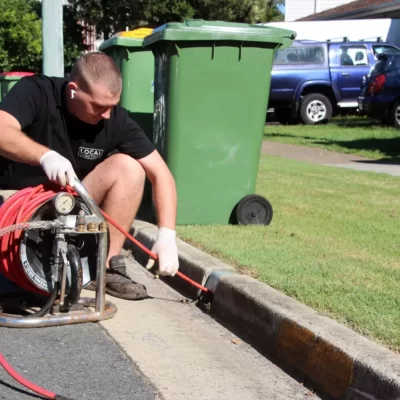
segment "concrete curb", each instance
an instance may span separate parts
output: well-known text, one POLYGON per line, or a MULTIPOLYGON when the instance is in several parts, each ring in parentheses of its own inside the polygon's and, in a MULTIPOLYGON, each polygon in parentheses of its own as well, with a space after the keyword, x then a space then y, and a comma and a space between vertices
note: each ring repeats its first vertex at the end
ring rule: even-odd
MULTIPOLYGON (((177 242, 179 250, 180 266, 180 272, 181 272, 196 282, 205 285, 211 275, 216 272, 222 274, 227 273, 231 274, 235 273, 235 269, 232 267, 203 252, 183 241, 178 238, 177 242)), ((133 236, 141 243, 150 249, 156 238, 157 232, 157 227, 151 224, 140 221, 136 221, 133 227, 133 236)), ((185 294, 192 298, 198 298, 200 294, 200 290, 189 284, 179 278, 162 278, 173 286, 183 290, 185 294)), ((143 265, 147 264, 148 256, 129 241, 126 241, 124 248, 129 248, 138 262, 143 265)))
MULTIPOLYGON (((218 275, 218 283, 215 288, 211 309, 213 317, 225 324, 252 344, 256 348, 282 366, 288 369, 329 398, 344 400, 400 400, 400 356, 373 342, 274 289, 250 277, 238 274, 232 267, 178 239, 180 263, 180 271, 195 281, 207 286, 212 278, 218 275)), ((150 249, 157 233, 157 228, 153 225, 138 221, 133 225, 133 234, 137 240, 150 249)), ((200 295, 199 291, 179 278, 167 278, 168 282, 184 291, 194 298, 200 295)), ((127 247, 132 250, 134 256, 143 266, 147 261, 148 257, 134 245, 127 243, 127 247)))

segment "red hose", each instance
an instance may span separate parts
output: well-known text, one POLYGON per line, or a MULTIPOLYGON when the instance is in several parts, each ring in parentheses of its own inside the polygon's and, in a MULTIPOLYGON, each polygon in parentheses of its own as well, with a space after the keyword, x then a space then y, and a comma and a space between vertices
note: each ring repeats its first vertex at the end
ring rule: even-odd
MULTIPOLYGON (((103 216, 116 228, 122 233, 130 240, 147 254, 152 258, 157 261, 157 255, 148 249, 143 245, 136 239, 127 232, 124 230, 125 229, 110 217, 103 211, 102 212, 103 216)), ((209 292, 207 288, 199 284, 180 272, 181 271, 177 271, 176 275, 180 277, 189 283, 201 290, 205 292, 209 292)))
MULTIPOLYGON (((28 222, 36 209, 54 196, 57 192, 53 186, 48 186, 40 185, 33 188, 29 187, 19 191, 12 195, 0 208, 0 229, 19 223, 28 222)), ((0 251, 2 256, 0 262, 0 272, 20 287, 28 291, 48 296, 49 294, 35 287, 27 278, 21 264, 19 256, 19 250, 20 242, 23 232, 21 231, 15 231, 0 238, 0 251)), ((72 193, 70 189, 67 190, 72 193)))
POLYGON ((29 381, 17 373, 7 362, 1 353, 0 354, 0 364, 9 375, 15 380, 24 386, 38 394, 42 396, 50 399, 54 399, 56 398, 56 394, 40 387, 29 381))

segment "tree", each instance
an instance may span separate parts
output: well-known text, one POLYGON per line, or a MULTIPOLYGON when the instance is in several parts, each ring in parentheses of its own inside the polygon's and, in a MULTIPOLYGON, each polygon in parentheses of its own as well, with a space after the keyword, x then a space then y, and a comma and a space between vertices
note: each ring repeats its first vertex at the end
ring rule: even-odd
POLYGON ((125 28, 134 29, 141 26, 156 27, 161 25, 169 21, 180 21, 183 19, 193 17, 195 11, 188 0, 70 0, 70 4, 75 8, 79 17, 87 23, 96 27, 96 31, 99 36, 103 35, 105 40, 115 33, 127 29, 125 28))
POLYGON ((86 30, 79 22, 77 14, 75 9, 71 5, 67 5, 63 7, 63 16, 64 28, 63 32, 64 40, 64 64, 66 69, 69 69, 80 55, 87 50, 87 46, 83 42, 83 36, 86 30))
POLYGON ((69 0, 77 12, 80 18, 95 26, 98 34, 106 39, 116 32, 124 30, 128 27, 134 29, 141 26, 156 27, 172 21, 177 22, 192 18, 237 22, 256 23, 282 19, 282 15, 276 5, 277 0, 158 0, 69 0))
POLYGON ((140 7, 138 9, 139 25, 144 25, 155 28, 156 27, 172 21, 181 21, 185 19, 193 18, 195 14, 195 9, 193 5, 193 1, 183 0, 139 0, 140 7))
POLYGON ((41 47, 41 22, 34 9, 34 1, 30 0, 2 0, 2 4, 0 8, 0 70, 7 71, 23 70, 37 72, 41 67, 42 54, 41 47))
MULTIPOLYGON (((41 9, 41 2, 37 0, 2 0, 2 5, 0 9, 0 71, 14 71, 18 70, 22 71, 41 72, 42 68, 42 32, 41 9)), ((64 6, 63 12, 64 22, 64 63, 67 68, 75 61, 86 48, 83 43, 83 27, 79 25, 76 13, 72 6, 64 6)))
POLYGON ((280 6, 284 6, 284 0, 274 0, 276 1, 271 1, 271 2, 268 7, 267 12, 265 15, 265 22, 269 22, 284 21, 284 14, 281 10, 280 6))
POLYGON ((252 23, 262 22, 267 10, 270 0, 221 0, 217 1, 209 0, 201 0, 197 2, 199 6, 198 13, 199 18, 211 20, 216 20, 252 23))

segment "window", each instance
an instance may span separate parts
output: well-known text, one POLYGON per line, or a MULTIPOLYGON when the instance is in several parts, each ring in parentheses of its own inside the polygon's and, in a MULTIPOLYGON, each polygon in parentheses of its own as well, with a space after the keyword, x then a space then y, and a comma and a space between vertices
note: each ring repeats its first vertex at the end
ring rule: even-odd
POLYGON ((341 46, 339 54, 340 60, 340 65, 345 66, 360 66, 365 65, 363 66, 369 65, 366 47, 364 46, 341 46))
POLYGON ((278 50, 275 54, 274 59, 274 64, 277 65, 310 64, 320 64, 324 63, 324 51, 322 46, 305 46, 303 47, 290 47, 282 50, 278 50))
POLYGON ((387 54, 400 53, 399 49, 396 48, 396 47, 388 45, 374 45, 376 46, 372 46, 373 52, 376 59, 377 59, 377 54, 387 54))

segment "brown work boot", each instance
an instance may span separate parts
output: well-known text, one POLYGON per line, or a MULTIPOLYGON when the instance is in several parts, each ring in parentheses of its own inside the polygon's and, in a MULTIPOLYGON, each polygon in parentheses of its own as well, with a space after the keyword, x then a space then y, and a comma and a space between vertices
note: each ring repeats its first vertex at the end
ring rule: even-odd
MULTIPOLYGON (((110 267, 106 269, 106 274, 105 278, 106 282, 106 293, 112 296, 129 300, 140 300, 149 297, 145 286, 131 280, 127 274, 125 260, 123 256, 113 256, 110 260, 110 267)), ((96 282, 93 281, 84 289, 96 291, 96 282)))

